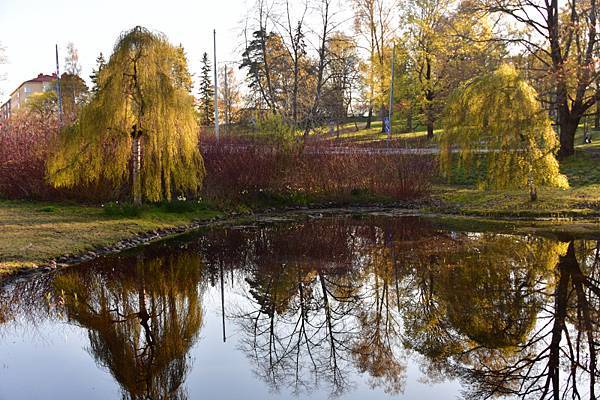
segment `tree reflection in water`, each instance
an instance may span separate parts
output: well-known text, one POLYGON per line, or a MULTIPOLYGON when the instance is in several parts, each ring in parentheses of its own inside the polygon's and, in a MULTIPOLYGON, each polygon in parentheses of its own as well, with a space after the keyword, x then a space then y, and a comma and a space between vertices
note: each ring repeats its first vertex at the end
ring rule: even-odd
POLYGON ((413 247, 438 235, 425 224, 415 224, 416 220, 405 219, 401 225, 387 219, 368 220, 338 219, 311 222, 294 226, 282 226, 257 232, 240 232, 221 236, 222 241, 207 239, 210 243, 220 243, 218 250, 206 245, 207 265, 224 265, 232 269, 243 265, 248 287, 247 302, 239 304, 232 317, 246 335, 240 347, 257 364, 257 374, 274 388, 290 388, 297 393, 311 390, 323 385, 328 386, 332 395, 338 395, 352 387, 350 378, 356 370, 367 374, 373 387, 378 386, 393 394, 403 391, 405 367, 402 357, 400 322, 398 302, 396 265, 390 255, 394 253, 393 241, 409 240, 413 247), (228 247, 228 239, 232 244, 231 251, 223 251, 222 247, 228 247), (235 251, 241 247, 251 251, 235 251))
POLYGON ((146 399, 159 400, 187 398, 183 384, 188 368, 187 353, 196 339, 202 324, 202 312, 199 286, 202 270, 199 256, 185 254, 148 259, 140 258, 126 260, 126 265, 121 265, 115 270, 108 268, 89 274, 84 271, 61 274, 54 282, 56 290, 65 294, 64 307, 69 319, 88 330, 90 343, 89 351, 99 365, 108 369, 122 388, 124 399, 146 399))
POLYGON ((581 268, 575 257, 575 245, 537 237, 494 234, 442 233, 406 219, 400 224, 384 219, 361 221, 338 219, 256 232, 238 232, 231 236, 232 248, 225 250, 228 240, 219 241, 219 252, 208 252, 208 265, 244 266, 248 287, 248 302, 240 304, 232 317, 246 335, 241 347, 257 366, 257 374, 274 388, 288 387, 299 393, 326 383, 334 396, 351 388, 350 371, 366 372, 373 387, 383 387, 389 394, 403 391, 405 375, 404 352, 408 349, 420 354, 431 379, 460 378, 468 387, 467 397, 482 398, 505 395, 527 398, 558 398, 564 395, 581 396, 581 383, 586 382, 589 398, 595 398, 598 300, 597 296, 598 247, 592 255, 589 242, 581 242, 581 268), (561 378, 560 370, 566 367, 570 373, 561 378))
POLYGON ((581 261, 577 261, 574 242, 559 243, 536 239, 522 242, 495 237, 486 239, 487 243, 454 254, 439 267, 428 285, 421 285, 419 291, 430 294, 411 303, 405 314, 408 328, 405 333, 407 346, 425 356, 429 363, 429 373, 459 378, 469 386, 464 397, 480 399, 502 395, 523 398, 596 398, 598 371, 596 357, 598 345, 598 291, 599 248, 596 242, 594 252, 590 253, 590 242, 581 242, 581 261), (534 250, 527 253, 538 257, 532 260, 522 251, 531 245, 534 250), (498 248, 491 252, 490 245, 498 248))
POLYGON ((540 237, 438 230, 422 219, 377 217, 357 218, 334 218, 247 228, 211 229, 193 239, 150 248, 136 256, 110 259, 17 285, 9 292, 0 290, 0 299, 12 299, 0 307, 1 319, 9 321, 28 307, 35 308, 34 316, 46 312, 60 319, 60 313, 89 332, 89 353, 120 383, 125 399, 185 399, 184 381, 189 368, 188 354, 199 333, 203 321, 202 298, 209 286, 220 286, 225 339, 225 322, 234 322, 239 347, 247 356, 256 374, 273 389, 305 393, 321 388, 335 396, 352 389, 359 373, 373 386, 392 394, 402 393, 406 385, 407 363, 416 358, 430 380, 460 379, 468 399, 503 396, 534 399, 593 398, 597 396, 600 294, 600 241, 561 242, 540 237), (33 300, 44 297, 57 306, 33 300))

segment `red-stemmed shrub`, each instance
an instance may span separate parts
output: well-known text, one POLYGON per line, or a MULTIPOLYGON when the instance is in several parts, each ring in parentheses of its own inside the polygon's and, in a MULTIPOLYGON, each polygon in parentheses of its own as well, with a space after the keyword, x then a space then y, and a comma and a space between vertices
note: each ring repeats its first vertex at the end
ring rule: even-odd
POLYGON ((45 182, 45 168, 50 146, 56 137, 58 130, 58 124, 56 119, 51 117, 45 118, 33 114, 29 115, 21 114, 0 123, 0 194, 6 198, 50 198, 55 196, 59 193, 45 182))
POLYGON ((357 147, 339 147, 324 141, 312 141, 305 146, 297 145, 284 146, 275 144, 251 143, 243 139, 224 138, 218 144, 211 136, 202 139, 202 147, 207 173, 205 184, 205 193, 209 198, 224 199, 237 199, 260 192, 281 193, 301 193, 323 199, 340 200, 350 200, 357 192, 399 200, 409 200, 425 196, 429 193, 431 180, 435 164, 432 157, 395 151, 370 150, 357 147))
POLYGON ((49 184, 46 178, 46 163, 55 145, 59 130, 59 123, 56 117, 49 115, 44 116, 34 113, 20 113, 7 120, 0 122, 0 198, 9 199, 52 200, 69 200, 94 203, 116 199, 122 199, 124 191, 119 188, 115 189, 108 183, 100 183, 84 187, 77 187, 69 189, 56 189, 49 184))

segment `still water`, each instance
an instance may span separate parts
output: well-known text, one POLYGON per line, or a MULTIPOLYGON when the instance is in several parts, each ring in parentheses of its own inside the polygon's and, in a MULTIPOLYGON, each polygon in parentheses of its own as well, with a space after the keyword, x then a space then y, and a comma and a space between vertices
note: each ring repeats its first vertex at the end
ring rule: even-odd
POLYGON ((281 223, 214 228, 136 251, 16 282, 0 290, 0 399, 293 399, 436 399, 505 397, 510 398, 594 398, 600 392, 597 353, 600 342, 600 242, 453 230, 420 218, 367 215, 360 217, 340 216, 281 223))

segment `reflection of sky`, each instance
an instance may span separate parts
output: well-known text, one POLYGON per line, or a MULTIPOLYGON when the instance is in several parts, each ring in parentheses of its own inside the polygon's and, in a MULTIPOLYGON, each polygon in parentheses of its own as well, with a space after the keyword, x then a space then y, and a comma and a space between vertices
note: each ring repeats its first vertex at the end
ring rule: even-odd
MULTIPOLYGON (((290 393, 283 390, 275 394, 253 374, 253 366, 243 352, 237 350, 241 332, 236 332, 236 326, 230 319, 226 320, 227 343, 222 343, 222 330, 219 285, 206 292, 204 299, 204 325, 200 334, 201 338, 191 351, 193 362, 192 369, 186 381, 191 400, 198 397, 220 399, 284 399, 292 397, 290 393)), ((366 377, 357 375, 350 379, 356 384, 355 389, 343 395, 341 399, 355 400, 371 399, 439 399, 442 393, 446 399, 458 397, 460 390, 458 383, 452 382, 430 385, 422 383, 423 376, 415 362, 409 362, 407 370, 406 388, 403 395, 388 396, 380 389, 370 390, 366 377)), ((303 393, 298 397, 304 399, 329 399, 329 393, 326 388, 309 393, 303 393)), ((227 298, 226 314, 232 299, 227 298)), ((243 302, 243 297, 238 294, 235 299, 243 302)))
MULTIPOLYGON (((22 321, 13 328, 10 322, 4 326, 0 343, 0 400, 59 399, 63 400, 78 399, 92 400, 97 399, 114 399, 120 397, 119 387, 108 372, 96 365, 92 357, 87 351, 89 344, 87 331, 62 321, 38 321, 35 330, 22 321)), ((217 286, 208 289, 203 298, 204 321, 199 340, 189 353, 189 371, 185 384, 190 399, 285 399, 293 396, 284 390, 275 393, 254 374, 255 364, 238 348, 242 333, 236 331, 237 325, 232 320, 226 319, 227 343, 222 343, 220 289, 217 281, 217 286)), ((341 399, 384 399, 388 398, 427 399, 452 398, 458 397, 460 386, 455 382, 430 385, 422 382, 423 378, 417 363, 408 359, 404 395, 388 396, 380 389, 371 390, 366 376, 355 375, 348 378, 354 385, 354 389, 342 395, 341 399)), ((236 287, 231 291, 230 280, 226 286, 226 311, 245 302, 237 286, 241 281, 236 279, 236 287)), ((326 386, 298 397, 304 399, 326 399, 330 396, 326 386)))
POLYGON ((87 332, 80 328, 47 320, 40 324, 36 330, 21 329, 5 332, 0 343, 0 400, 37 399, 83 399, 88 400, 113 399, 121 397, 118 388, 111 375, 96 366, 94 359, 85 351, 89 345, 87 332))

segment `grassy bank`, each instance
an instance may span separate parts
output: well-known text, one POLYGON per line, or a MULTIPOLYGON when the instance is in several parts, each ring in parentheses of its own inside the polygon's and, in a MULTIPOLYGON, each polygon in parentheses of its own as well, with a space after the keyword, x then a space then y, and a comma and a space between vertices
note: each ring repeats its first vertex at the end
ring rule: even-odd
POLYGON ((203 207, 176 209, 164 207, 151 207, 139 209, 129 209, 125 207, 111 206, 108 211, 101 207, 17 201, 0 201, 0 228, 2 235, 0 242, 0 273, 6 273, 17 268, 32 267, 64 254, 76 254, 115 243, 138 233, 186 224, 194 220, 203 220, 221 216, 222 212, 203 207))
MULTIPOLYGON (((561 172, 567 176, 569 180, 570 188, 565 190, 553 188, 538 188, 538 198, 537 202, 530 202, 528 190, 508 190, 496 191, 480 190, 475 187, 478 179, 477 172, 469 172, 457 166, 453 169, 451 182, 445 182, 440 180, 433 193, 433 197, 437 210, 444 213, 488 217, 517 218, 596 218, 600 217, 600 154, 585 150, 578 150, 575 156, 561 162, 560 166, 561 172)), ((479 171, 484 171, 483 166, 479 171)))
MULTIPOLYGON (((11 201, 0 201, 0 227, 3 233, 0 243, 0 276, 24 268, 33 268, 65 254, 73 255, 110 245, 144 232, 186 225, 193 221, 204 220, 224 216, 226 212, 209 208, 204 205, 192 206, 149 206, 138 209, 127 206, 100 207, 33 202, 11 201)), ((463 221, 479 226, 486 223, 485 218, 504 224, 510 221, 500 222, 496 218, 518 218, 529 219, 521 228, 530 231, 536 230, 564 232, 600 233, 600 224, 592 224, 600 220, 600 184, 566 191, 544 189, 540 191, 540 200, 535 203, 529 203, 527 192, 488 192, 465 188, 437 186, 432 195, 433 202, 415 203, 425 213, 447 214, 452 221, 461 221, 459 216, 482 217, 482 220, 467 219, 463 221), (580 227, 582 221, 573 222, 532 221, 537 218, 586 218, 585 223, 580 227)), ((238 210, 282 208, 293 205, 293 199, 274 202, 270 199, 250 206, 239 206, 238 210)), ((371 203, 373 199, 363 197, 354 204, 371 203)))
POLYGON ((511 218, 600 218, 600 185, 588 185, 590 186, 572 188, 567 190, 544 188, 538 191, 539 199, 535 202, 530 202, 528 191, 487 191, 479 190, 468 187, 444 186, 437 186, 432 197, 437 200, 436 205, 432 210, 437 212, 473 216, 511 218))

